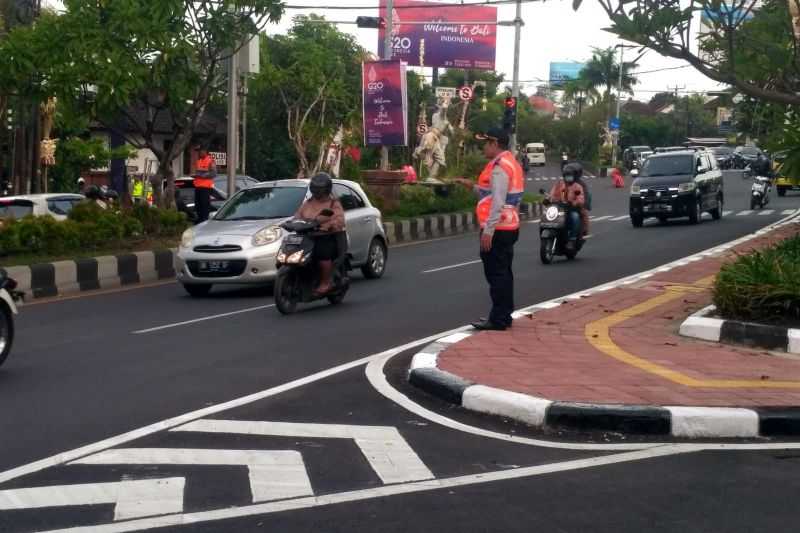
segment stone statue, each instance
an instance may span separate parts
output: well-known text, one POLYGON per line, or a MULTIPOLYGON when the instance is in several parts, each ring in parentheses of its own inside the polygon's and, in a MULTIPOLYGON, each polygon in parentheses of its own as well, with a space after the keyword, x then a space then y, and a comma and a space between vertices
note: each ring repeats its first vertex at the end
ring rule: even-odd
POLYGON ((446 149, 449 142, 449 136, 454 131, 447 117, 447 113, 449 102, 445 99, 441 99, 432 118, 432 127, 421 137, 419 146, 414 150, 413 157, 416 159, 421 159, 428 171, 428 175, 425 181, 435 181, 440 169, 446 165, 446 149))

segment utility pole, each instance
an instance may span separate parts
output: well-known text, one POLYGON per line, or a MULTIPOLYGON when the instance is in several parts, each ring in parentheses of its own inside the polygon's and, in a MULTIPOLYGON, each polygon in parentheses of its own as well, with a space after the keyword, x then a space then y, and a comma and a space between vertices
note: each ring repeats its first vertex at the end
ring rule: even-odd
MULTIPOLYGON (((623 76, 624 64, 624 45, 618 45, 620 50, 620 56, 618 68, 619 72, 618 80, 616 110, 615 117, 619 122, 621 107, 621 100, 623 76)), ((618 128, 616 133, 612 135, 613 144, 611 165, 614 166, 616 165, 620 133, 618 128)))
MULTIPOLYGON (((514 63, 513 69, 512 96, 516 98, 518 103, 520 92, 520 82, 519 78, 520 62, 521 34, 521 30, 524 23, 522 19, 522 0, 516 0, 516 15, 514 20, 515 32, 514 63)), ((510 137, 510 149, 516 154, 517 142, 516 127, 514 132, 510 137)))
MULTIPOLYGON (((392 60, 393 44, 392 40, 393 22, 393 0, 386 0, 386 11, 383 60, 392 60)), ((382 146, 381 151, 381 170, 385 171, 389 170, 389 146, 382 146)))
POLYGON ((678 87, 677 85, 672 88, 674 96, 673 113, 673 126, 675 134, 675 139, 674 143, 676 146, 679 142, 679 138, 678 111, 678 96, 679 90, 684 90, 685 86, 678 87))
POLYGON ((242 116, 241 120, 242 124, 241 129, 241 156, 240 165, 242 174, 246 174, 246 160, 247 138, 247 111, 248 89, 248 77, 246 75, 242 77, 241 94, 241 114, 242 116))
POLYGON ((239 118, 238 107, 238 80, 239 76, 238 53, 235 46, 229 59, 228 102, 227 145, 227 194, 230 199, 235 191, 235 178, 237 169, 238 153, 239 118))

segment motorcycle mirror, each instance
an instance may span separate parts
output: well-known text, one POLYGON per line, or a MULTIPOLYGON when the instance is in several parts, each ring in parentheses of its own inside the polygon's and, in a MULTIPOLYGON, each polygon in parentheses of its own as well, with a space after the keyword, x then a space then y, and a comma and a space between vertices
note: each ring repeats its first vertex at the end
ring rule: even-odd
POLYGON ((320 212, 320 215, 324 216, 329 217, 334 215, 334 212, 330 209, 325 209, 320 212))

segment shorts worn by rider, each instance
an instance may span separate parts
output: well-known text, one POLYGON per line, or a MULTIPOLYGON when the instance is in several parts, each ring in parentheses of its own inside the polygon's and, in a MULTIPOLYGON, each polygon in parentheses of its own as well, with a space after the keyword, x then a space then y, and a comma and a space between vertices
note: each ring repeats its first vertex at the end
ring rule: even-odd
POLYGON ((567 204, 573 208, 568 215, 570 239, 576 239, 581 228, 585 228, 583 218, 588 219, 588 213, 585 207, 585 196, 583 186, 576 182, 568 183, 563 180, 559 180, 553 187, 550 192, 549 198, 551 202, 567 204))

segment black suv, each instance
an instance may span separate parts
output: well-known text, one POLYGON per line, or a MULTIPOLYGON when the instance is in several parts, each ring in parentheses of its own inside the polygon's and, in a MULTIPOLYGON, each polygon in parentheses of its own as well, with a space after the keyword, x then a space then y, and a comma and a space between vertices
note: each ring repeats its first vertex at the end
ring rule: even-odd
POLYGON ((722 173, 713 154, 709 151, 693 151, 685 150, 651 155, 646 161, 640 173, 632 184, 630 200, 630 217, 634 227, 641 227, 645 219, 654 217, 665 223, 667 219, 688 216, 692 223, 699 223, 703 212, 709 212, 715 220, 721 219, 723 212, 724 191, 722 173))

